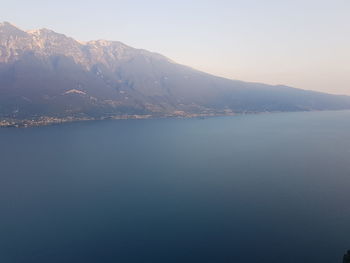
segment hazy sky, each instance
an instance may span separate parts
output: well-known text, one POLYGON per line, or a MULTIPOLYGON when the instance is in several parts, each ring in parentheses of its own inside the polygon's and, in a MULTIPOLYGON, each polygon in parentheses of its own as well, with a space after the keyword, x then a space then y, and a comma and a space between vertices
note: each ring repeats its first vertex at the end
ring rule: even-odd
POLYGON ((118 40, 132 46, 158 52, 176 61, 210 73, 230 78, 274 84, 285 84, 299 88, 323 91, 333 93, 350 94, 350 0, 192 0, 123 0, 101 0, 97 1, 81 0, 62 0, 58 1, 42 0, 1 0, 1 20, 10 22, 24 29, 30 29, 46 27, 81 40, 103 39, 118 40))

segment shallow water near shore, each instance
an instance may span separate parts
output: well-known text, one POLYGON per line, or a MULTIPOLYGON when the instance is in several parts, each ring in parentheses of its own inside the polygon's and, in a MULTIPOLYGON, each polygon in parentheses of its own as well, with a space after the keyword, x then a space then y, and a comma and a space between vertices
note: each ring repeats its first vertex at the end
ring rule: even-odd
POLYGON ((21 129, 0 129, 0 262, 18 263, 137 262, 226 262, 294 262, 341 262, 342 255, 350 246, 350 111, 281 113, 198 119, 164 119, 122 120, 70 123, 62 125, 21 129))

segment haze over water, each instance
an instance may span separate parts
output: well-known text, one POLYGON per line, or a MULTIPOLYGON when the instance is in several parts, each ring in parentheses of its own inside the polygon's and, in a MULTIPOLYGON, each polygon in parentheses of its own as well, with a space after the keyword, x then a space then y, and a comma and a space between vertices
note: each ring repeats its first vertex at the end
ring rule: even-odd
POLYGON ((0 159, 1 164, 0 187, 0 262, 18 263, 135 262, 270 262, 319 262, 341 262, 341 257, 350 244, 350 161, 350 111, 333 112, 283 113, 200 119, 164 119, 87 122, 26 129, 0 129, 0 159))

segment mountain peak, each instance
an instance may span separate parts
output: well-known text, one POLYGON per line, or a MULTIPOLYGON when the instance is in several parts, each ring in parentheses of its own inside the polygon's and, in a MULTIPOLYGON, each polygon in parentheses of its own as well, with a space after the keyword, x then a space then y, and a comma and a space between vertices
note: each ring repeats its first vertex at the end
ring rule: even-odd
POLYGON ((6 21, 0 23, 0 28, 7 27, 13 27, 17 28, 17 27, 10 23, 6 21))
POLYGON ((63 34, 61 34, 49 29, 45 28, 40 28, 42 29, 36 29, 27 31, 25 31, 29 34, 37 36, 56 36, 67 37, 63 34))
POLYGON ((101 39, 97 40, 93 40, 88 42, 88 43, 93 44, 97 44, 101 46, 108 46, 113 42, 111 41, 101 39))
POLYGON ((102 47, 116 46, 126 48, 131 48, 131 47, 119 41, 115 41, 100 39, 98 40, 91 40, 85 43, 85 44, 89 45, 93 45, 97 46, 102 47))
POLYGON ((4 21, 5 22, 0 23, 0 33, 10 35, 22 35, 27 33, 23 31, 19 29, 19 28, 12 24, 8 22, 4 21))

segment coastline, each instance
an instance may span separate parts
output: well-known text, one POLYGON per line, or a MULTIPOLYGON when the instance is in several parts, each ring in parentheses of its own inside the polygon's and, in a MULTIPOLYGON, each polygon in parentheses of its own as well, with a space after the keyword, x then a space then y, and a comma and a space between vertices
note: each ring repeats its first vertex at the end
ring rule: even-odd
MULTIPOLYGON (((115 120, 138 119, 164 118, 200 118, 220 116, 233 116, 238 115, 244 113, 204 113, 202 114, 167 114, 163 115, 157 114, 151 115, 153 114, 137 115, 139 114, 125 115, 116 115, 104 117, 76 117, 72 116, 64 117, 56 117, 44 116, 36 118, 26 119, 18 119, 8 118, 0 119, 0 128, 27 128, 44 126, 64 124, 65 123, 69 123, 87 121, 92 121, 115 120)), ((251 115, 254 112, 250 112, 251 115)))
POLYGON ((98 117, 91 117, 85 116, 81 117, 73 116, 60 117, 44 116, 28 119, 0 118, 0 128, 27 128, 47 126, 54 125, 58 125, 68 123, 91 121, 116 120, 139 119, 153 119, 172 118, 187 119, 194 118, 198 118, 202 119, 204 118, 215 117, 236 116, 249 114, 250 115, 263 114, 295 112, 308 112, 331 111, 346 111, 350 109, 344 109, 342 110, 316 110, 294 111, 270 111, 258 112, 254 111, 236 112, 222 112, 200 113, 192 113, 176 112, 172 114, 143 114, 145 115, 137 114, 131 114, 117 115, 98 117))

